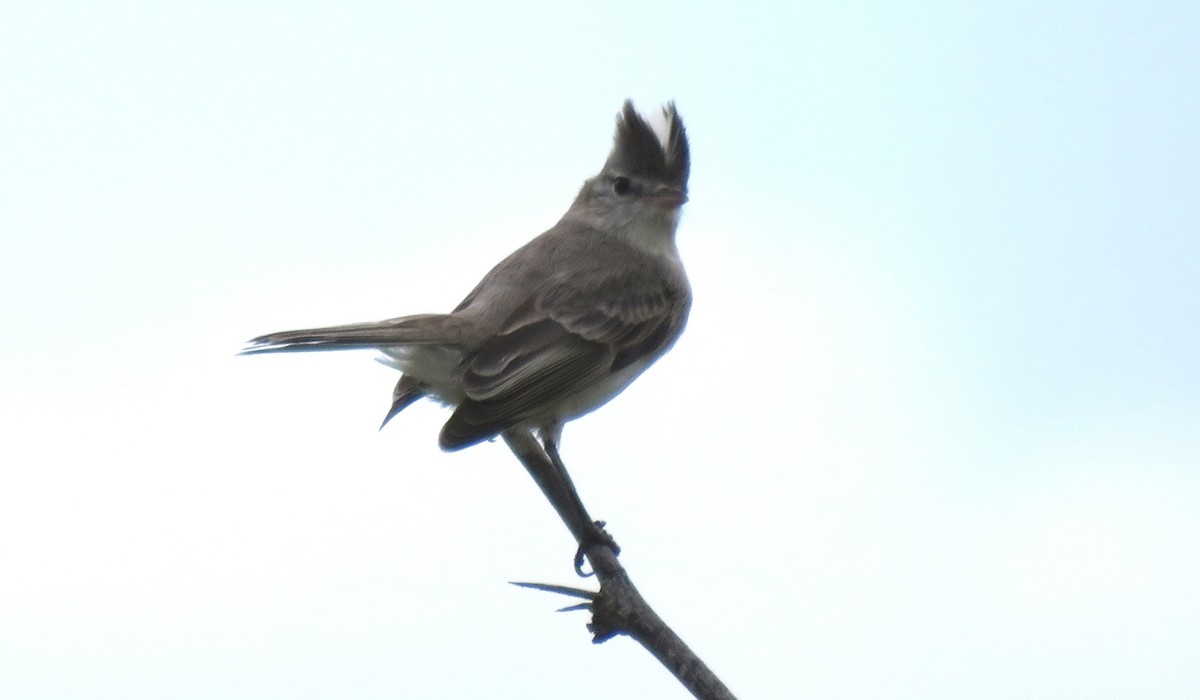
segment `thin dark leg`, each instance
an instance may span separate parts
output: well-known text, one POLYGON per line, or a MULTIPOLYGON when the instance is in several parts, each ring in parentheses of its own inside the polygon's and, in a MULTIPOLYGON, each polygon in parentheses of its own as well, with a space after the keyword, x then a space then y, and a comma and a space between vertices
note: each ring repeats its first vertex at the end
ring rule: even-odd
POLYGON ((587 545, 599 543, 611 548, 615 554, 619 551, 613 539, 588 514, 555 448, 538 442, 529 431, 509 430, 502 435, 514 453, 525 467, 580 545, 575 561, 577 573, 584 577, 582 569, 582 554, 587 545))
POLYGON ((580 545, 577 551, 574 562, 577 573, 581 576, 590 575, 583 572, 582 568, 585 549, 591 544, 601 544, 611 549, 616 556, 620 553, 620 549, 612 536, 604 529, 605 523, 601 521, 592 520, 581 500, 570 476, 558 452, 556 439, 546 438, 543 442, 543 449, 556 470, 559 481, 564 485, 572 505, 590 524, 586 537, 579 540, 580 545))

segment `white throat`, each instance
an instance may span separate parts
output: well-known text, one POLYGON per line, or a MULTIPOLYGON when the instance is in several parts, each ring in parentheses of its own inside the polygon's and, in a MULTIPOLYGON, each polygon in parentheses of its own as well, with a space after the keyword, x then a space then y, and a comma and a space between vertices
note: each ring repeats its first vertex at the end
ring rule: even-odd
POLYGON ((675 240, 675 234, 678 222, 679 211, 676 209, 670 210, 650 205, 615 232, 618 236, 640 250, 657 257, 679 258, 675 240))

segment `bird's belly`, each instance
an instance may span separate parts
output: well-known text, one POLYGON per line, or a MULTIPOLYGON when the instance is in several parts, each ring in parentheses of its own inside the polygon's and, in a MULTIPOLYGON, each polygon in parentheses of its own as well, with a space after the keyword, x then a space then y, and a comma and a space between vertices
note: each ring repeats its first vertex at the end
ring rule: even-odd
POLYGON ((602 406, 620 393, 646 369, 650 362, 634 362, 613 373, 604 379, 579 392, 566 397, 548 412, 542 419, 554 419, 565 422, 586 414, 602 406))

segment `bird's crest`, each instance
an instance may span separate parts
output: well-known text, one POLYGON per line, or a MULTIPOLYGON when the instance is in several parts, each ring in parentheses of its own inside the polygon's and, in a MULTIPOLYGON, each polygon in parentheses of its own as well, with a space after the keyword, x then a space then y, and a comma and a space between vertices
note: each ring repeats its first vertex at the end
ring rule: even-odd
POLYGON ((686 187, 690 169, 690 157, 686 132, 673 102, 669 103, 661 109, 665 122, 658 131, 636 111, 631 100, 627 100, 618 116, 613 149, 605 165, 605 170, 655 179, 674 184, 682 188, 686 187))

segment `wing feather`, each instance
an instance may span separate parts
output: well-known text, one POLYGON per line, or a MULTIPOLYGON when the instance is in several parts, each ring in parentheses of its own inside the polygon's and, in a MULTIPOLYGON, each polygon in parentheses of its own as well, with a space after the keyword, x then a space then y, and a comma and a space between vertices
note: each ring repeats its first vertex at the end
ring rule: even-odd
MULTIPOLYGON (((441 442, 444 449, 459 449, 492 437, 521 422, 539 418, 539 414, 606 379, 612 372, 644 359, 651 361, 664 352, 682 330, 689 300, 686 289, 671 289, 665 281, 653 286, 643 277, 632 281, 628 275, 613 275, 586 290, 571 280, 564 280, 528 301, 509 317, 498 334, 484 342, 469 359, 463 376, 466 396, 442 431, 441 442), (597 298, 607 300, 603 305, 594 304, 597 298)), ((664 280, 665 276, 655 275, 649 279, 664 280)))

